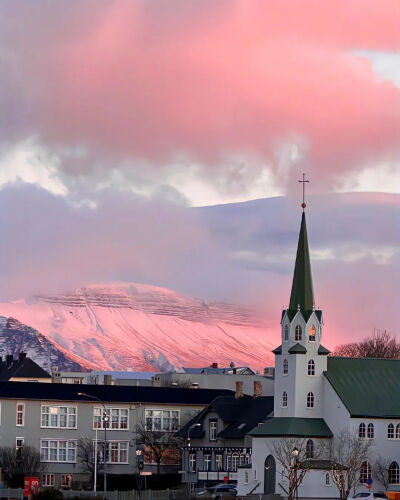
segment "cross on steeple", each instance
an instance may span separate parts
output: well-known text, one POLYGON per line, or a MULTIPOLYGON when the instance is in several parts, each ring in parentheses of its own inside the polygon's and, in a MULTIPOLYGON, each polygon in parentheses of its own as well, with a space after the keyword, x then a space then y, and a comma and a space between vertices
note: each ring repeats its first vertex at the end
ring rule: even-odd
POLYGON ((305 173, 303 173, 303 179, 298 181, 300 183, 302 183, 303 196, 303 200, 301 205, 303 209, 303 213, 306 207, 305 198, 305 183, 309 183, 309 180, 306 180, 305 177, 305 173))

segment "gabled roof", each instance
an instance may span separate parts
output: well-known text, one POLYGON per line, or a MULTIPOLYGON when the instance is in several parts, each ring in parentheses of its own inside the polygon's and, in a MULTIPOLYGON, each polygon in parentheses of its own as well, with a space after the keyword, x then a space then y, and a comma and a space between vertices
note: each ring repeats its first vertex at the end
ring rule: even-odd
POLYGON ((279 346, 272 351, 273 354, 277 355, 282 354, 282 345, 279 346))
POLYGON ((258 437, 262 436, 266 437, 271 436, 302 437, 314 437, 329 438, 334 436, 323 418, 308 418, 286 417, 273 417, 253 430, 250 434, 258 437))
POLYGON ((51 375, 43 369, 36 363, 30 358, 25 357, 21 358, 15 359, 9 362, 3 361, 0 362, 0 381, 7 381, 11 379, 16 377, 25 378, 51 378, 51 375))
POLYGON ((305 214, 303 211, 302 216, 295 266, 290 299, 289 310, 293 311, 297 311, 299 305, 302 311, 312 311, 314 307, 314 297, 308 242, 305 214))
POLYGON ((324 374, 352 417, 396 418, 400 418, 400 398, 398 397, 400 376, 400 360, 383 359, 327 357, 327 370, 324 374))
POLYGON ((305 354, 307 353, 307 349, 302 345, 299 343, 297 343, 291 347, 288 351, 291 354, 305 354))
POLYGON ((84 385, 49 383, 11 382, 0 382, 0 399, 42 400, 53 401, 95 402, 93 398, 85 396, 79 396, 79 392, 87 393, 105 403, 117 402, 126 403, 170 404, 202 406, 208 404, 218 396, 235 394, 231 390, 197 389, 166 387, 99 385, 84 385))
POLYGON ((323 355, 329 355, 331 351, 330 351, 321 345, 320 345, 318 349, 318 354, 323 355))
POLYGON ((204 435, 203 423, 206 417, 210 413, 215 413, 228 425, 218 433, 218 437, 225 438, 239 439, 243 437, 260 422, 266 419, 270 415, 273 410, 274 400, 273 396, 255 398, 248 396, 237 398, 233 395, 218 397, 213 401, 199 414, 192 419, 182 428, 175 435, 181 437, 186 437, 190 427, 192 428, 190 435, 191 439, 200 438, 204 435), (202 427, 192 427, 196 423, 202 424, 202 427))
POLYGON ((298 311, 298 309, 294 310, 287 309, 282 311, 281 323, 283 319, 286 312, 287 313, 290 323, 292 322, 298 312, 299 312, 306 322, 308 322, 308 321, 314 311, 320 323, 322 322, 322 311, 319 309, 312 310, 314 309, 304 311, 302 310, 298 311))

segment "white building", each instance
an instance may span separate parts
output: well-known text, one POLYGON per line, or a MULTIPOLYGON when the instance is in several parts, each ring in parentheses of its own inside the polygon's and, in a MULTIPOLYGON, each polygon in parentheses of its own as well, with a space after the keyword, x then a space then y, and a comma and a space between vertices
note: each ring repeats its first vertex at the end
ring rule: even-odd
MULTIPOLYGON (((276 356, 274 388, 274 417, 252 431, 252 466, 239 470, 238 485, 238 494, 243 496, 258 493, 287 495, 288 485, 281 467, 274 454, 274 442, 281 442, 284 437, 296 438, 307 443, 308 457, 313 459, 313 452, 321 441, 328 443, 343 431, 373 441, 368 462, 364 464, 355 487, 356 491, 367 491, 367 478, 372 475, 372 491, 386 490, 374 474, 373 464, 379 456, 386 460, 389 490, 400 490, 400 399, 399 395, 400 377, 400 360, 339 358, 328 356, 329 351, 321 345, 323 330, 323 312, 315 308, 305 215, 303 211, 289 308, 282 312, 281 325, 282 344, 273 351, 276 356)), ((315 467, 307 474, 297 493, 300 499, 318 499, 339 498, 338 491, 328 473, 331 463, 327 460, 315 460, 315 467)))

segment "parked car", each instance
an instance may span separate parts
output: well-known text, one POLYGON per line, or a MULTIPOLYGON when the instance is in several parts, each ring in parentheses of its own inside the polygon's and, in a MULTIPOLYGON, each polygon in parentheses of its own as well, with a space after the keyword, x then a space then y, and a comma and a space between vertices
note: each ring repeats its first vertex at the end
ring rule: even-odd
POLYGON ((369 500, 380 499, 388 499, 388 498, 384 492, 373 492, 375 493, 369 492, 360 492, 349 498, 348 500, 357 499, 369 500))
POLYGON ((200 491, 195 495, 195 498, 200 498, 203 500, 226 500, 235 499, 237 494, 237 490, 234 485, 226 484, 217 485, 200 491))

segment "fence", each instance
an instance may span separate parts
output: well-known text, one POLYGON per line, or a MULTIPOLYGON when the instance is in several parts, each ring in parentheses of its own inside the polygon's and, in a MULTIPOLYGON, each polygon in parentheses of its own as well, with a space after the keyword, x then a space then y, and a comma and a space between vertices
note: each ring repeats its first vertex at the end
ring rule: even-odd
MULTIPOLYGON (((190 497, 186 488, 182 489, 152 490, 145 490, 139 491, 135 490, 127 491, 108 491, 105 497, 109 500, 186 500, 190 497)), ((64 490, 62 491, 64 498, 68 499, 77 498, 89 498, 94 497, 99 498, 103 498, 103 492, 84 491, 82 490, 77 491, 71 490, 64 490)), ((4 489, 0 489, 0 499, 14 499, 23 500, 24 496, 24 490, 22 489, 2 488, 4 489)))

